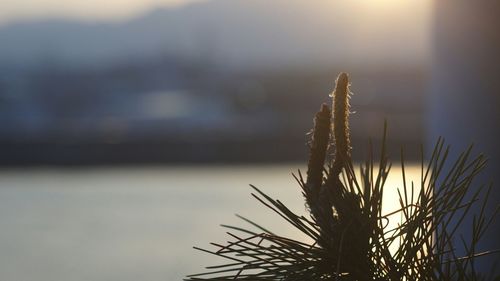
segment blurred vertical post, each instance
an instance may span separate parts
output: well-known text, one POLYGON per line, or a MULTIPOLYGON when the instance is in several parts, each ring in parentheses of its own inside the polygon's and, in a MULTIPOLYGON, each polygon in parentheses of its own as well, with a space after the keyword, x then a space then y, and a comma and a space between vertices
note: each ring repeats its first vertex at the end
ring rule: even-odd
MULTIPOLYGON (((440 0, 434 2, 434 22, 431 94, 429 100, 428 126, 429 130, 429 141, 434 141, 440 135, 444 136, 455 152, 465 148, 469 143, 474 143, 475 151, 483 153, 489 158, 488 166, 480 179, 484 182, 494 181, 494 187, 490 201, 496 204, 500 201, 500 19, 500 1, 470 1, 440 0)), ((500 231, 497 221, 485 237, 480 250, 500 248, 500 231)), ((480 266, 484 272, 486 267, 484 259, 479 258, 480 266)), ((498 255, 493 258, 498 259, 498 255)))

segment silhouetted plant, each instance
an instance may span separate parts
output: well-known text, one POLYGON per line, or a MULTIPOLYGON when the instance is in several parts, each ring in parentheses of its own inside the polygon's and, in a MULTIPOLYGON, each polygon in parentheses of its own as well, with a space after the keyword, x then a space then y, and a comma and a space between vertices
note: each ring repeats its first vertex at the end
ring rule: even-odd
POLYGON ((424 163, 422 151, 421 173, 418 187, 407 185, 404 158, 401 154, 402 182, 403 189, 398 190, 400 208, 389 214, 382 214, 382 202, 385 183, 392 167, 386 154, 386 131, 385 127, 379 159, 375 165, 372 146, 366 161, 359 166, 359 173, 355 172, 351 156, 348 120, 349 114, 349 80, 347 74, 342 73, 338 76, 333 96, 333 129, 331 111, 327 104, 322 105, 314 120, 306 181, 300 172, 294 176, 302 189, 310 217, 296 214, 281 202, 273 199, 254 186, 253 196, 313 241, 308 243, 277 235, 249 220, 243 219, 256 227, 256 231, 230 226, 224 226, 234 231, 227 234, 233 239, 225 245, 214 244, 216 250, 198 249, 224 258, 231 262, 222 265, 207 267, 207 272, 188 276, 188 280, 309 280, 481 280, 474 267, 477 257, 497 253, 493 251, 481 252, 478 248, 478 242, 492 223, 498 209, 490 216, 486 216, 485 209, 491 186, 472 189, 473 178, 484 168, 486 161, 483 155, 471 157, 471 146, 450 165, 448 157, 449 149, 442 139, 438 140, 428 161, 424 163), (467 241, 458 231, 467 216, 472 216, 471 234, 467 241), (403 218, 401 223, 390 229, 388 222, 389 218, 398 215, 403 218), (480 212, 476 214, 469 212, 474 204, 481 205, 480 212))

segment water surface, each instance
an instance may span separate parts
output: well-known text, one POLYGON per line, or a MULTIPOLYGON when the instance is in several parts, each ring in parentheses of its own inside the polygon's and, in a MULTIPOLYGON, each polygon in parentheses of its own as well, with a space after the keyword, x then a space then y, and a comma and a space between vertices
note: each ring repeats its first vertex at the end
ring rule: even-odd
MULTIPOLYGON (((186 274, 202 271, 204 266, 220 262, 209 255, 193 250, 193 245, 210 248, 208 243, 213 241, 222 243, 226 241, 225 230, 218 224, 247 225, 235 217, 235 213, 251 218, 278 233, 299 238, 296 232, 285 224, 273 213, 259 204, 251 195, 250 182, 274 197, 280 199, 297 212, 304 212, 304 205, 299 188, 290 173, 302 167, 299 163, 285 165, 201 167, 152 167, 8 170, 0 171, 0 280, 77 281, 181 280, 186 274)), ((394 176, 389 183, 392 189, 399 185, 400 173, 394 170, 394 176)), ((410 175, 417 176, 417 168, 411 167, 410 175)), ((394 196, 387 201, 396 203, 394 196)))

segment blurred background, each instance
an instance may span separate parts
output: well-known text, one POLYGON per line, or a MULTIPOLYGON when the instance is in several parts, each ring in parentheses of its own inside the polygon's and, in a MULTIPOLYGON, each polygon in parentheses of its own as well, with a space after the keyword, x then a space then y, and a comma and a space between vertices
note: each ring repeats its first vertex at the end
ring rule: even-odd
MULTIPOLYGON (((409 1, 389 0, 365 1, 307 1, 163 0, 77 1, 37 0, 2 1, 0 12, 0 237, 0 280, 177 280, 216 261, 190 249, 193 244, 204 246, 210 241, 221 241, 223 232, 216 224, 236 222, 231 213, 239 212, 269 223, 269 213, 250 199, 248 183, 259 185, 304 212, 299 190, 289 174, 305 165, 307 157, 306 134, 312 126, 312 118, 322 102, 328 102, 336 76, 340 71, 349 72, 352 80, 351 122, 354 156, 357 161, 367 154, 367 141, 380 142, 384 120, 388 122, 391 153, 397 161, 402 144, 408 161, 419 161, 420 144, 431 145, 440 130, 454 127, 438 120, 454 120, 446 109, 450 97, 440 96, 464 73, 453 74, 457 59, 448 54, 451 49, 479 48, 486 39, 480 36, 471 44, 456 44, 462 36, 446 37, 464 13, 451 13, 446 26, 449 0, 437 5, 430 0, 409 1), (449 61, 435 59, 447 54, 449 61)), ((488 115, 490 136, 496 136, 500 117, 488 115)), ((492 103, 486 99, 479 104, 494 106, 492 112, 498 112, 498 98, 492 103)), ((495 65, 494 58, 485 56, 483 65, 495 65)), ((465 139, 452 134, 451 141, 465 139)), ((419 173, 416 167, 410 167, 416 177, 419 173)), ((456 108, 470 103, 464 100, 456 108)))
POLYGON ((385 0, 370 4, 365 1, 325 1, 312 5, 303 1, 234 1, 228 0, 194 1, 122 1, 101 3, 89 1, 24 1, 3 4, 0 20, 0 152, 2 165, 86 165, 95 164, 268 162, 301 161, 306 157, 305 134, 312 126, 312 118, 322 102, 328 102, 338 71, 349 71, 353 80, 353 110, 360 112, 352 117, 353 139, 364 145, 369 137, 380 138, 384 119, 390 120, 391 140, 398 143, 420 144, 423 139, 424 88, 428 77, 430 9, 429 1, 406 1, 385 0))

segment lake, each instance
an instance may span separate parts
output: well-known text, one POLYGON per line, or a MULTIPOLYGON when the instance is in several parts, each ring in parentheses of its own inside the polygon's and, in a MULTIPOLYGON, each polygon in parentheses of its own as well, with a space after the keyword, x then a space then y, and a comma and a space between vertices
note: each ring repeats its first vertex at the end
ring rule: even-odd
MULTIPOLYGON (((301 164, 278 165, 245 166, 125 167, 62 169, 43 168, 29 169, 10 169, 0 171, 0 280, 21 281, 27 280, 50 281, 58 280, 73 281, 129 281, 136 280, 159 281, 181 280, 186 274, 203 271, 203 267, 221 262, 211 256, 192 249, 194 245, 209 248, 209 242, 226 242, 227 238, 221 224, 227 224, 252 227, 234 216, 235 212, 249 218, 278 233, 295 237, 297 233, 281 221, 278 216, 262 206, 250 195, 252 191, 248 184, 254 184, 273 197, 281 200, 295 211, 305 213, 301 190, 290 174, 300 168, 304 171, 301 164)), ((401 186, 401 175, 396 167, 388 183, 388 202, 397 204, 395 188, 401 186)), ((417 178, 419 174, 418 166, 411 166, 407 178, 417 178)), ((395 209, 388 204, 386 208, 395 209)))

